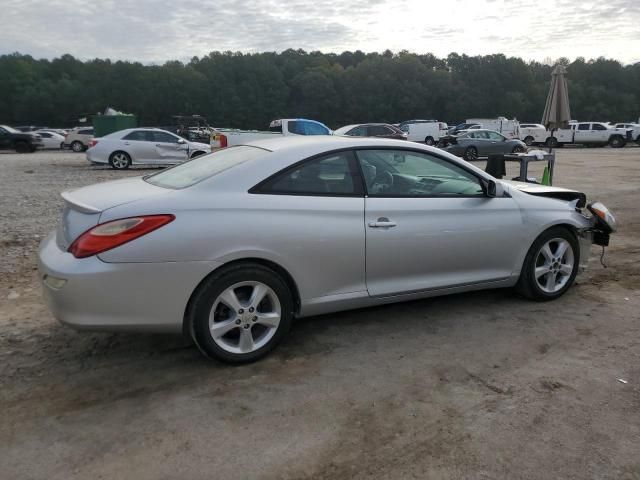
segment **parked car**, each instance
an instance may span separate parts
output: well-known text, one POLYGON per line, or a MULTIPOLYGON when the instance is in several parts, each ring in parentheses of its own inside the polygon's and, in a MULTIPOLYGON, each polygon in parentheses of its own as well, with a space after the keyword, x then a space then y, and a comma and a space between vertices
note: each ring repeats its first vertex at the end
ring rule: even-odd
POLYGON ((79 153, 87 150, 92 139, 93 139, 94 131, 93 127, 77 127, 69 131, 64 140, 64 148, 69 148, 73 151, 79 153))
POLYGON ((10 149, 15 150, 19 153, 35 152, 38 148, 42 148, 42 138, 38 134, 30 132, 21 132, 9 126, 4 125, 0 125, 0 149, 10 149))
POLYGON ((481 157, 485 157, 495 154, 520 153, 526 151, 526 145, 521 141, 517 139, 510 139, 499 133, 494 131, 481 129, 472 129, 474 130, 463 131, 458 135, 444 137, 439 144, 439 147, 452 154, 462 157, 468 161, 474 161, 481 157))
POLYGON ((640 144, 640 124, 636 123, 618 123, 613 126, 613 128, 631 130, 632 132, 632 138, 636 143, 640 144))
POLYGON ((165 130, 150 128, 135 128, 123 130, 92 140, 87 151, 87 158, 90 162, 108 164, 115 169, 126 169, 135 164, 156 164, 163 165, 180 163, 192 158, 211 152, 211 146, 203 143, 192 142, 165 130))
POLYGON ((20 126, 14 127, 16 131, 17 130, 21 132, 34 132, 38 130, 45 129, 48 127, 44 127, 31 125, 29 126, 20 126))
POLYGON ((422 121, 410 121, 401 123, 400 130, 407 134, 407 138, 409 141, 422 142, 428 145, 434 145, 438 142, 440 138, 447 135, 448 125, 442 122, 422 121))
POLYGON ((62 135, 53 131, 45 130, 39 130, 34 132, 41 136, 44 149, 63 149, 64 145, 65 137, 62 135))
POLYGON ((299 135, 305 136, 326 135, 331 135, 332 131, 327 126, 320 122, 306 119, 278 119, 271 122, 269 127, 269 131, 252 131, 232 129, 218 129, 212 140, 212 144, 217 143, 222 147, 246 144, 251 141, 282 136, 299 135))
POLYGON ((65 204, 59 228, 42 241, 39 252, 39 270, 48 304, 59 321, 78 329, 186 332, 206 356, 230 362, 254 361, 272 350, 285 336, 294 318, 470 290, 515 286, 522 295, 537 300, 553 300, 565 293, 588 260, 591 243, 606 244, 616 221, 603 204, 591 204, 586 212, 584 193, 547 186, 501 182, 468 163, 439 149, 405 141, 327 136, 308 138, 284 137, 227 148, 146 177, 128 178, 63 192, 65 204))
POLYGON ((379 123, 369 123, 367 124, 355 124, 342 127, 334 131, 334 135, 365 137, 373 137, 406 140, 407 138, 407 134, 399 128, 389 124, 379 123))

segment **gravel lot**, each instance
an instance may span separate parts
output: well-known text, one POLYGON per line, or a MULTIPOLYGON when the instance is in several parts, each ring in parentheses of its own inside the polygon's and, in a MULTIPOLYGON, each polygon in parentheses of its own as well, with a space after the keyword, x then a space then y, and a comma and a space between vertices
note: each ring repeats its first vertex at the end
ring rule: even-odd
POLYGON ((0 154, 0 479, 245 478, 421 478, 587 478, 640 480, 640 212, 640 147, 558 150, 557 185, 580 189, 610 206, 622 225, 606 255, 607 270, 600 265, 595 246, 589 270, 563 298, 551 303, 531 303, 506 290, 484 291, 300 320, 276 353, 254 365, 231 367, 209 362, 179 337, 77 333, 58 324, 43 305, 35 267, 38 241, 57 223, 61 190, 143 172, 137 169, 122 173, 88 165, 82 153, 0 154))

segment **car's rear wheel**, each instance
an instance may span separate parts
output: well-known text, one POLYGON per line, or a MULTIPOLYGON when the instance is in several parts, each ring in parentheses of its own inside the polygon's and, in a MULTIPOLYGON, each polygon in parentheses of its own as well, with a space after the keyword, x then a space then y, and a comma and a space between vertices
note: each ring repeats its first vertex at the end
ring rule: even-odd
POLYGON ((545 142, 545 146, 550 147, 557 147, 559 144, 558 139, 554 137, 548 137, 545 142))
POLYGON ((528 298, 539 301, 553 300, 564 294, 573 283, 578 271, 580 255, 579 244, 575 234, 565 227, 554 227, 540 234, 527 253, 516 289, 519 293, 528 298))
POLYGON ((626 145, 626 141, 625 140, 622 136, 617 135, 612 137, 611 137, 609 141, 609 145, 613 148, 621 148, 625 146, 626 145))
POLYGON ((476 147, 470 146, 471 147, 467 147, 463 155, 465 160, 469 161, 473 161, 478 159, 478 151, 476 147))
POLYGON ((524 143, 528 146, 532 146, 534 142, 534 138, 532 136, 528 136, 524 139, 524 143))
POLYGON ((269 353, 286 335, 291 325, 293 313, 293 304, 292 295, 285 281, 269 268, 258 264, 248 263, 241 266, 223 270, 214 274, 201 285, 195 293, 191 302, 187 319, 190 323, 192 337, 199 348, 207 357, 230 363, 241 363, 255 361, 269 353))
POLYGON ((125 152, 115 152, 111 154, 109 159, 109 163, 111 167, 117 170, 121 170, 128 169, 131 164, 131 157, 125 152))
POLYGON ((433 146, 435 143, 434 138, 430 136, 427 136, 425 139, 425 144, 431 146, 433 146))
POLYGON ((71 144, 71 148, 73 152, 79 153, 83 151, 84 151, 85 148, 83 144, 79 141, 73 141, 71 144))

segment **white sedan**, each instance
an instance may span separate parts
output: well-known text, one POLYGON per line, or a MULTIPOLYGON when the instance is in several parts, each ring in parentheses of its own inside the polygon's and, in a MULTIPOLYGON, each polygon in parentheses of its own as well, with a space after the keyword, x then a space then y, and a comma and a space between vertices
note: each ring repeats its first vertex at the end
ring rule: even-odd
POLYGON ((87 159, 92 163, 99 163, 108 164, 115 169, 125 169, 134 164, 152 164, 163 165, 176 164, 198 156, 211 152, 211 145, 189 141, 168 131, 154 128, 136 128, 122 130, 105 136, 91 140, 87 154, 87 159))
POLYGON ((65 138, 64 136, 56 132, 49 130, 38 130, 34 132, 41 136, 42 141, 44 149, 62 149, 64 144, 65 138))

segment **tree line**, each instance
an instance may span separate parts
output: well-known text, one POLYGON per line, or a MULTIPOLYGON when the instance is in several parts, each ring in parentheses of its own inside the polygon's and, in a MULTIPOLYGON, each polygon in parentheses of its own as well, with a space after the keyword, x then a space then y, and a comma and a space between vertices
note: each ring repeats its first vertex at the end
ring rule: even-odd
MULTIPOLYGON (((108 106, 137 115, 141 125, 169 125, 176 114, 198 114, 206 116, 212 126, 263 129, 275 118, 302 117, 320 120, 333 128, 360 122, 396 122, 413 118, 431 118, 454 123, 473 117, 515 117, 522 121, 539 122, 544 108, 553 65, 501 55, 470 56, 451 53, 446 58, 406 52, 363 53, 359 51, 334 54, 290 49, 279 53, 212 52, 204 57, 194 57, 189 62, 169 61, 162 65, 145 65, 141 63, 100 59, 81 61, 68 54, 52 60, 40 59, 17 53, 0 56, 0 123, 17 125, 30 124, 58 127, 73 126, 82 115, 103 111, 108 106)), ((572 118, 580 120, 624 121, 637 120, 640 115, 640 63, 626 66, 615 60, 601 58, 590 60, 579 58, 572 62, 564 58, 557 61, 566 65, 572 118)))

